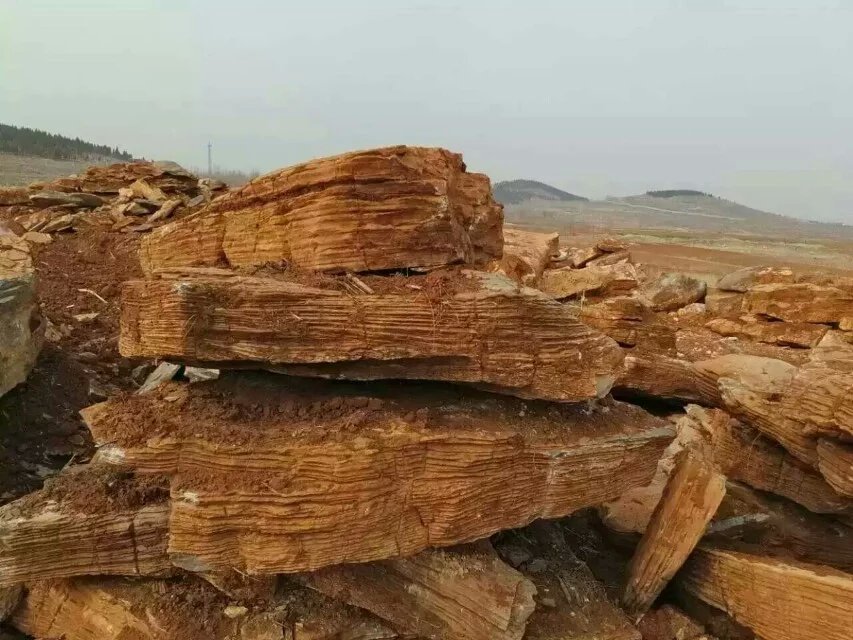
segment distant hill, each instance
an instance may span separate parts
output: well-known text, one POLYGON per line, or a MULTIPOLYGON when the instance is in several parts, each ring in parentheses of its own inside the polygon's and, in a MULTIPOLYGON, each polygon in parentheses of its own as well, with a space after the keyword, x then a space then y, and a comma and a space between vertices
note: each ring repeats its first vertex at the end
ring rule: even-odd
POLYGON ((559 189, 544 183, 532 180, 517 179, 515 180, 498 182, 493 187, 494 198, 503 204, 519 204, 531 200, 544 200, 561 202, 582 201, 588 201, 588 199, 559 189))
POLYGON ((700 196, 715 197, 711 194, 695 190, 685 189, 676 189, 672 190, 655 190, 647 191, 645 195, 660 198, 668 198, 680 196, 700 196))
POLYGON ((656 229, 674 233, 736 233, 761 236, 818 237, 853 239, 853 226, 839 224, 811 222, 756 209, 719 197, 691 190, 665 190, 624 197, 612 197, 602 200, 545 201, 541 199, 508 204, 505 208, 506 221, 531 227, 564 232, 579 228, 593 228, 627 232, 643 229, 656 229))
POLYGON ((44 158, 52 160, 99 162, 105 159, 113 159, 117 161, 127 161, 132 159, 131 154, 116 147, 95 144, 76 138, 72 139, 62 135, 48 133, 40 130, 3 124, 0 124, 0 151, 16 155, 44 158))

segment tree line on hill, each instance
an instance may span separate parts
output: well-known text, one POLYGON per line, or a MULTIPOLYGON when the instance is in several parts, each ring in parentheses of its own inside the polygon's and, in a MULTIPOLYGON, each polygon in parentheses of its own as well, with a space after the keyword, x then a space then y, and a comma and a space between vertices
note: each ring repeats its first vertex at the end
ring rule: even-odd
POLYGON ((647 191, 646 195, 654 197, 665 198, 681 196, 698 196, 715 197, 712 194, 690 189, 673 189, 671 190, 655 190, 647 191))
POLYGON ((127 161, 134 159, 131 154, 118 148, 105 145, 96 145, 77 138, 72 139, 58 134, 52 134, 36 129, 0 124, 0 151, 20 155, 34 156, 58 160, 98 160, 104 158, 111 158, 127 161))

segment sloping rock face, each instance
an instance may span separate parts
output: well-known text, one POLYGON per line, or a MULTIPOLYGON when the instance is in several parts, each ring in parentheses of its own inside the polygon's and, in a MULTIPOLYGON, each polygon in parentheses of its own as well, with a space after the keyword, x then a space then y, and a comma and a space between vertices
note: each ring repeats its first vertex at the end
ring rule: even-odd
POLYGON ((682 274, 670 273, 665 274, 653 281, 648 283, 638 290, 637 295, 647 306, 656 311, 672 311, 692 303, 702 301, 705 296, 707 287, 705 283, 701 281, 682 274))
POLYGON ((725 291, 745 293, 754 286, 769 284, 792 284, 797 280, 793 270, 786 268, 762 267, 748 267, 727 274, 719 279, 715 288, 725 291))
POLYGON ((477 264, 502 257, 502 206, 493 199, 487 175, 467 173, 461 155, 437 148, 397 146, 322 158, 267 174, 211 203, 197 215, 165 227, 145 238, 140 256, 144 272, 151 274, 159 269, 192 266, 248 267, 285 261, 301 268, 325 272, 370 271, 439 266, 461 262, 477 264))

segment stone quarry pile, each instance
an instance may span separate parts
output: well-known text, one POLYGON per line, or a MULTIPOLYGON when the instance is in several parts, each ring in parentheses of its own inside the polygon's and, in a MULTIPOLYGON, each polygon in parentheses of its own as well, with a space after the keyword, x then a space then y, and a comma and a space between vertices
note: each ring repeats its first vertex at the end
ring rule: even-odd
MULTIPOLYGON (((138 391, 118 393, 81 411, 98 451, 89 464, 69 466, 39 491, 0 507, 0 617, 24 634, 65 640, 184 638, 263 640, 498 639, 698 640, 704 638, 847 640, 853 625, 853 309, 853 281, 765 268, 730 273, 713 287, 681 273, 654 273, 632 262, 629 245, 606 237, 590 246, 560 248, 559 236, 506 227, 486 176, 468 172, 460 155, 439 149, 398 146, 334 156, 280 170, 213 198, 209 186, 173 166, 138 163, 98 169, 27 192, 14 220, 21 225, 38 216, 109 216, 111 230, 145 232, 139 251, 142 276, 122 287, 119 347, 124 357, 160 363, 138 391), (147 221, 124 223, 144 208, 147 221)), ((0 326, 0 358, 23 336, 33 359, 39 332, 31 294, 21 294, 0 326)))

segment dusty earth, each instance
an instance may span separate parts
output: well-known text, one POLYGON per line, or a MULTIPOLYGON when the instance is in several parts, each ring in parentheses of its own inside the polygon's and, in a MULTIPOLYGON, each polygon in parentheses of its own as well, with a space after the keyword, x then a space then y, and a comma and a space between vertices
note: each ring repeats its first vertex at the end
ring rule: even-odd
POLYGON ((78 414, 79 410, 118 390, 134 388, 147 372, 145 368, 137 370, 137 383, 130 377, 135 365, 118 355, 117 346, 120 283, 141 273, 136 255, 141 236, 134 233, 119 233, 92 228, 68 234, 57 234, 51 244, 35 248, 34 262, 38 279, 38 293, 43 314, 51 323, 53 331, 27 381, 0 399, 0 503, 5 503, 39 487, 47 476, 72 461, 79 462, 88 459, 92 452, 89 434, 78 414), (74 319, 73 315, 98 313, 94 320, 82 322, 74 319))

